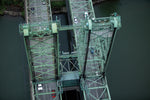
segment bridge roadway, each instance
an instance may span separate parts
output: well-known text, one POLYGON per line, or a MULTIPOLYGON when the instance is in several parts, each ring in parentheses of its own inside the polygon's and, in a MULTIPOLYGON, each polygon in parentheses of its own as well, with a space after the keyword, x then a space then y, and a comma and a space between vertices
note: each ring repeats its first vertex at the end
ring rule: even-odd
MULTIPOLYGON (((55 58, 54 56, 56 40, 54 36, 50 34, 51 35, 46 36, 36 37, 28 36, 30 37, 25 38, 27 45, 28 50, 30 58, 31 67, 32 73, 31 71, 33 83, 33 88, 32 92, 34 93, 33 95, 35 96, 35 100, 51 100, 53 99, 51 94, 52 90, 57 90, 56 82, 55 81, 51 82, 43 83, 43 81, 50 80, 54 80, 56 76, 56 69, 55 58), (42 84, 42 89, 38 89, 41 88, 37 85, 42 84)), ((46 30, 49 29, 49 25, 43 25, 43 23, 47 23, 52 20, 50 1, 51 0, 26 0, 27 4, 27 14, 25 14, 29 16, 26 16, 27 21, 29 24, 33 24, 30 27, 30 32, 34 33, 35 32, 41 32, 41 33, 46 30)), ((56 97, 55 100, 58 100, 58 97, 56 97)), ((32 98, 34 98, 33 96, 32 98)))
MULTIPOLYGON (((64 73, 69 77, 61 77, 69 80, 70 76, 69 75, 75 76, 75 74, 79 79, 79 75, 76 75, 77 73, 81 74, 83 72, 86 52, 87 47, 87 43, 89 31, 87 26, 88 22, 88 19, 92 19, 92 28, 89 45, 86 68, 85 69, 85 75, 87 76, 85 79, 81 78, 81 85, 83 89, 84 98, 90 100, 110 100, 110 96, 108 87, 106 77, 101 74, 104 70, 104 65, 107 58, 107 54, 110 46, 111 39, 113 35, 113 31, 109 29, 111 29, 110 19, 108 18, 101 19, 95 18, 95 14, 91 0, 68 0, 70 9, 73 26, 68 28, 73 28, 76 43, 75 52, 78 56, 74 59, 78 58, 76 62, 67 58, 65 59, 60 59, 60 66, 63 66, 61 70, 63 72, 72 72, 70 73, 64 73), (104 23, 109 25, 104 27, 104 23), (69 67, 67 70, 65 66, 69 67), (74 26, 78 26, 75 29, 74 26)), ((54 89, 57 93, 60 92, 57 87, 56 78, 57 73, 56 68, 58 67, 56 64, 57 59, 55 53, 57 52, 56 47, 58 45, 57 36, 49 32, 50 28, 49 21, 52 21, 52 16, 50 2, 49 0, 43 1, 45 0, 28 0, 27 5, 27 21, 30 27, 29 30, 32 34, 37 33, 40 35, 38 36, 34 36, 30 35, 29 37, 25 37, 26 42, 29 55, 31 74, 33 82, 33 88, 32 92, 33 92, 36 100, 53 100, 52 94, 54 89), (42 89, 38 89, 41 88, 38 84, 42 84, 42 89), (41 35, 45 33, 47 35, 41 35)), ((54 100, 59 100, 58 94, 54 100)))
POLYGON ((72 31, 74 31, 76 46, 78 57, 78 62, 80 66, 80 69, 81 73, 82 73, 85 60, 86 50, 89 31, 88 31, 84 28, 87 27, 82 25, 84 24, 85 26, 87 22, 84 21, 87 19, 92 19, 92 23, 94 24, 92 29, 90 42, 89 44, 89 48, 88 52, 86 68, 85 69, 85 73, 87 77, 94 77, 92 78, 87 78, 83 81, 85 82, 83 86, 84 87, 85 86, 87 91, 83 91, 84 93, 84 98, 88 98, 88 100, 106 99, 106 100, 110 99, 109 89, 108 89, 106 77, 99 77, 104 70, 104 64, 107 57, 108 52, 110 45, 111 39, 113 32, 110 28, 111 25, 108 25, 109 27, 105 29, 101 29, 100 31, 99 25, 95 25, 97 24, 110 22, 110 20, 109 19, 105 20, 102 19, 96 20, 92 2, 92 0, 69 0, 69 4, 71 15, 73 25, 82 26, 79 28, 77 28, 72 31), (88 13, 88 15, 86 18, 86 13, 88 13), (88 91, 87 89, 88 87, 88 91))
POLYGON ((48 8, 49 4, 48 6, 49 2, 46 2, 46 0, 33 0, 29 0, 28 7, 28 9, 29 13, 28 11, 29 19, 27 19, 31 21, 29 21, 30 23, 37 22, 47 22, 47 21, 52 19, 50 15, 49 17, 49 13, 48 10, 49 12, 48 8), (43 3, 42 1, 43 1, 45 2, 43 3))

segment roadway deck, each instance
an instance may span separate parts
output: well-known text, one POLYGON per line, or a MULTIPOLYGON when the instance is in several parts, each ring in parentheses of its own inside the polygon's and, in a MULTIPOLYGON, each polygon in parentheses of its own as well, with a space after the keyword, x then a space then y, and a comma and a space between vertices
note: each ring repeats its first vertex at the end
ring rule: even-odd
POLYGON ((113 41, 116 28, 121 28, 120 18, 115 12, 114 16, 102 18, 95 18, 95 15, 93 7, 92 0, 68 0, 68 5, 71 17, 72 25, 62 26, 59 20, 53 21, 52 18, 51 7, 50 0, 26 0, 26 18, 27 24, 22 24, 20 27, 20 32, 24 34, 25 43, 27 56, 30 70, 30 83, 32 98, 32 100, 62 100, 62 95, 63 91, 62 88, 65 90, 71 90, 71 86, 75 89, 79 90, 79 85, 81 90, 81 91, 84 96, 84 100, 111 100, 111 99, 107 83, 107 80, 105 75, 106 65, 113 41), (74 49, 70 52, 65 52, 59 53, 59 31, 64 31, 66 30, 73 30, 75 38, 75 42, 74 49))
MULTIPOLYGON (((106 57, 110 46, 110 43, 113 31, 110 29, 111 25, 108 25, 108 28, 102 29, 100 29, 99 24, 102 23, 103 25, 104 21, 106 23, 111 21, 109 20, 110 19, 106 20, 99 19, 101 20, 92 20, 93 26, 90 38, 89 48, 88 52, 86 68, 85 69, 85 73, 86 77, 83 84, 85 91, 83 91, 85 95, 84 96, 85 100, 86 98, 89 100, 95 100, 104 99, 109 100, 110 98, 109 90, 108 89, 106 77, 99 77, 104 70, 104 65, 107 57, 106 57)), ((91 0, 69 0, 71 14, 72 20, 73 25, 81 26, 82 27, 74 29, 75 40, 76 42, 76 46, 78 57, 78 61, 80 68, 80 70, 82 73, 85 60, 86 51, 88 35, 89 30, 85 30, 86 24, 86 22, 84 22, 87 18, 90 19, 96 19, 95 16, 94 10, 93 9, 93 5, 91 0), (85 12, 89 14, 88 15, 86 18, 85 12), (85 26, 80 25, 82 24, 85 23, 85 26)))
MULTIPOLYGON (((57 93, 58 89, 57 88, 57 83, 55 80, 57 74, 56 69, 56 59, 55 57, 56 47, 55 47, 57 42, 56 39, 56 35, 55 37, 52 33, 48 33, 48 35, 38 36, 30 36, 25 38, 28 50, 29 57, 30 61, 29 61, 31 69, 31 75, 33 83, 32 88, 33 95, 32 99, 39 100, 50 100, 54 99, 52 96, 52 92, 54 89, 57 93), (37 85, 41 84, 42 86, 40 87, 37 85), (49 81, 47 82, 45 84, 45 81, 49 81), (43 87, 42 88, 42 89, 39 88, 43 87)), ((44 32, 48 32, 45 30, 49 30, 49 26, 51 26, 48 24, 52 19, 51 7, 50 0, 26 0, 27 10, 26 16, 27 22, 31 25, 30 28, 30 33, 31 31, 33 35, 34 32, 37 32, 41 34, 44 32)), ((58 95, 57 97, 56 95, 55 100, 59 100, 58 95)))

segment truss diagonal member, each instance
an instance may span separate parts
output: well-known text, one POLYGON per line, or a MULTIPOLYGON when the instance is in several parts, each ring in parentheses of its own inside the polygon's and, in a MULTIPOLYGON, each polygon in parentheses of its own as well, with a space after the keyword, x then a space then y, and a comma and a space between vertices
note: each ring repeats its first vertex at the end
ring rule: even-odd
POLYGON ((85 80, 90 82, 88 85, 88 87, 92 86, 92 84, 104 85, 106 84, 102 82, 102 83, 98 80, 100 80, 104 77, 102 76, 98 77, 100 78, 96 78, 96 80, 93 80, 93 78, 89 79, 91 78, 89 78, 85 80))

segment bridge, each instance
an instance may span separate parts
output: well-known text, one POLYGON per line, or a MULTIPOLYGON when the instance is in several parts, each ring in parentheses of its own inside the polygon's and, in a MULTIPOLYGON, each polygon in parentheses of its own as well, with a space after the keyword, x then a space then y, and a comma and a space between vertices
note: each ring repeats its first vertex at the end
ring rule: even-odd
POLYGON ((71 20, 70 25, 61 25, 60 19, 53 20, 52 16, 51 5, 51 0, 25 0, 26 23, 19 25, 19 30, 21 34, 24 38, 24 44, 26 48, 26 53, 28 61, 29 68, 30 84, 31 94, 32 100, 67 100, 65 93, 72 90, 78 91, 79 95, 78 94, 80 100, 111 100, 111 98, 107 82, 106 74, 107 66, 117 30, 121 27, 121 20, 120 16, 116 13, 113 14, 109 17, 96 18, 93 7, 92 0, 66 0, 68 8, 68 12, 71 20), (64 52, 60 51, 60 47, 59 36, 61 31, 65 31, 67 30, 71 30, 75 38, 74 39, 75 43, 71 43, 72 47, 71 52, 64 52))

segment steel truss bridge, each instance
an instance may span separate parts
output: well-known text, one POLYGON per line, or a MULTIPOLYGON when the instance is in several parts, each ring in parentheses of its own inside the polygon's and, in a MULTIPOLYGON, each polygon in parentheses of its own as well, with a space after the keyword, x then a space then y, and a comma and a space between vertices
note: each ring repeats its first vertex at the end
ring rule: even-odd
POLYGON ((24 44, 26 48, 26 52, 30 73, 29 72, 30 78, 30 84, 31 94, 32 100, 62 100, 64 92, 70 90, 75 89, 80 92, 80 100, 111 100, 106 77, 105 73, 106 71, 108 62, 113 44, 117 30, 121 27, 121 20, 119 15, 115 13, 108 17, 96 18, 93 7, 92 0, 67 0, 68 5, 71 18, 72 24, 68 25, 61 25, 61 21, 56 18, 56 20, 52 20, 51 4, 51 0, 25 0, 26 23, 19 25, 20 32, 24 38, 24 44), (75 37, 75 44, 73 44, 73 51, 69 53, 61 53, 59 47, 61 43, 59 41, 59 32, 67 30, 71 30, 75 37), (87 12, 87 15, 84 13, 87 12))

